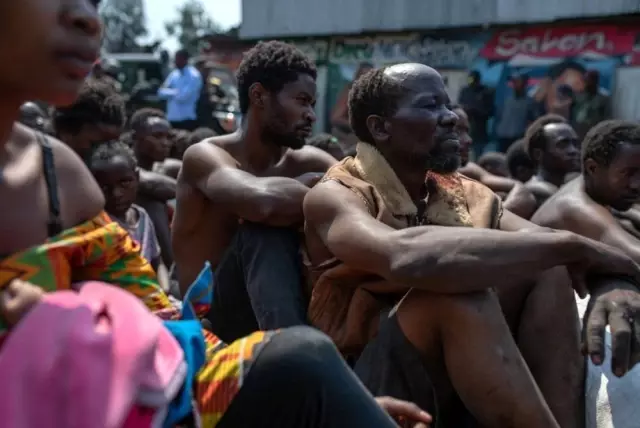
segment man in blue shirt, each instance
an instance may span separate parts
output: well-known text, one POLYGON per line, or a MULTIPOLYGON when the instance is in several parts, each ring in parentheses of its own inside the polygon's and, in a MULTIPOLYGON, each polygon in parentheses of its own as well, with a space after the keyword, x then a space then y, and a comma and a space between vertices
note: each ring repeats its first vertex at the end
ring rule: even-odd
POLYGON ((203 83, 202 78, 198 70, 194 67, 188 64, 189 58, 189 53, 185 50, 179 50, 175 56, 175 64, 176 68, 171 72, 158 92, 160 98, 167 100, 167 117, 174 129, 183 129, 188 131, 192 131, 198 127, 196 108, 203 83))

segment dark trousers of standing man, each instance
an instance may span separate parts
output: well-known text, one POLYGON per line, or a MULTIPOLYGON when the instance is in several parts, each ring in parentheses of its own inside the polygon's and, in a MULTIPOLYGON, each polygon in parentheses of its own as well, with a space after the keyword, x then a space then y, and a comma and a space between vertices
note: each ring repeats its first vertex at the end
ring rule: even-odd
POLYGON ((275 227, 245 222, 238 229, 215 271, 211 309, 207 317, 211 323, 212 331, 225 342, 229 343, 258 330, 271 330, 300 325, 308 325, 307 316, 308 298, 304 288, 299 235, 296 229, 275 227))

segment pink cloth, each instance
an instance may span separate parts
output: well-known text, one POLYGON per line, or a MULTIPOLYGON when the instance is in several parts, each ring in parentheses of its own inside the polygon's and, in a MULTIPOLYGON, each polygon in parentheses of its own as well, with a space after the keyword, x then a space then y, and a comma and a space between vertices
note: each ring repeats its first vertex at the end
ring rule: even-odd
POLYGON ((182 350, 177 342, 164 327, 162 321, 150 313, 145 306, 132 295, 118 288, 101 283, 84 283, 79 292, 63 291, 47 294, 11 332, 0 350, 0 419, 2 426, 17 428, 47 427, 52 428, 121 428, 131 413, 136 413, 138 407, 156 409, 155 425, 160 426, 169 403, 177 394, 184 380, 186 369, 182 350))

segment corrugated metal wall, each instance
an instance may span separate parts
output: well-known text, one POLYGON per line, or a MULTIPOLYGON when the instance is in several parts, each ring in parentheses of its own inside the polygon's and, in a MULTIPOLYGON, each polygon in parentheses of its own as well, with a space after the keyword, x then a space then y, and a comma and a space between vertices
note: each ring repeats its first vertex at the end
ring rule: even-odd
POLYGON ((572 18, 635 13, 640 13, 640 0, 393 0, 242 0, 242 24, 240 34, 242 38, 284 37, 341 34, 354 34, 370 31, 393 31, 409 29, 420 29, 528 22, 541 22, 572 18))

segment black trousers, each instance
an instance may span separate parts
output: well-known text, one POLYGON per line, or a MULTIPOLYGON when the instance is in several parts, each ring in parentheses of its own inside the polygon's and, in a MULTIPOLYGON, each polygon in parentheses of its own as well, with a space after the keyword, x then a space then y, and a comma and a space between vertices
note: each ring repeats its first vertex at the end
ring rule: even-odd
POLYGON ((269 342, 254 361, 242 387, 219 423, 219 428, 379 428, 398 428, 391 418, 382 410, 346 364, 329 338, 311 327, 294 327, 282 331, 269 342))
POLYGON ((225 342, 230 343, 255 331, 262 330, 271 330, 307 324, 307 315, 308 299, 304 290, 301 260, 299 254, 299 240, 297 231, 289 228, 280 228, 245 222, 239 228, 216 269, 213 290, 213 299, 208 318, 211 323, 212 331, 225 342))

